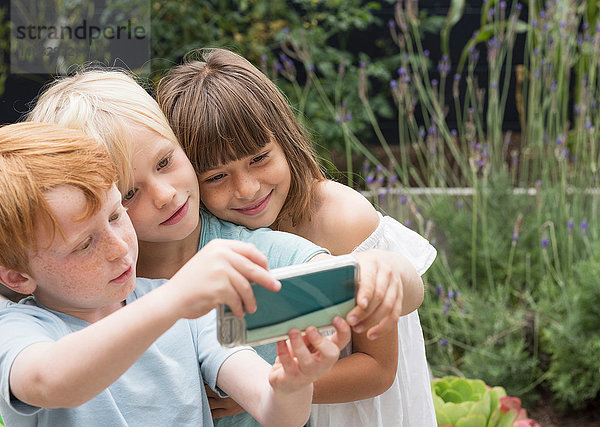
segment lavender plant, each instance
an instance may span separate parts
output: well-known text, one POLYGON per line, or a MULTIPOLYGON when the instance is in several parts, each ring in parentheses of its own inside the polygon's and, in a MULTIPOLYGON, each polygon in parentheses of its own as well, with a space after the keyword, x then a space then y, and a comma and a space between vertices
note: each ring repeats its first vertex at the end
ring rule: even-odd
MULTIPOLYGON (((325 158, 332 149, 344 153, 345 182, 363 190, 376 206, 425 236, 438 248, 438 258, 425 277, 429 291, 420 310, 430 364, 436 376, 449 374, 483 379, 488 384, 501 385, 530 404, 543 387, 569 407, 581 406, 599 394, 592 385, 600 363, 591 354, 600 343, 599 337, 583 327, 579 341, 572 337, 583 323, 600 320, 598 313, 580 302, 593 300, 590 287, 577 284, 595 280, 594 262, 598 236, 598 159, 600 26, 592 2, 569 0, 515 2, 484 0, 479 28, 465 45, 450 51, 452 27, 461 21, 465 1, 452 0, 446 17, 428 16, 416 0, 397 0, 393 19, 386 23, 393 52, 380 59, 328 45, 332 20, 312 9, 312 21, 282 29, 277 36, 277 46, 260 59, 261 67, 284 91, 308 128, 314 130, 319 151, 325 158), (426 30, 441 34, 441 57, 433 58, 422 38, 426 30), (503 120, 508 104, 517 106, 521 131, 506 132, 503 120), (388 120, 395 120, 395 133, 383 128, 388 120), (476 69, 483 63, 488 69, 484 80, 476 69), (383 158, 371 150, 373 142, 381 147, 383 158), (587 348, 578 360, 566 355, 587 348), (525 46, 521 56, 515 53, 516 46, 525 46), (522 64, 513 64, 515 57, 524 57, 522 64), (575 369, 574 360, 588 369, 575 369)), ((361 15, 354 2, 352 16, 344 21, 351 27, 361 15)), ((374 26, 378 20, 364 15, 359 22, 374 26)), ((370 2, 366 14, 377 8, 377 2, 370 2)))
MULTIPOLYGON (((303 30, 282 34, 281 47, 289 59, 303 65, 306 78, 301 84, 284 64, 279 74, 294 85, 292 100, 310 117, 309 101, 317 99, 322 113, 338 125, 343 137, 349 185, 357 182, 352 160, 355 152, 368 160, 360 173, 373 203, 434 241, 440 255, 427 276, 429 291, 420 312, 427 341, 428 356, 435 375, 455 374, 481 378, 488 383, 500 385, 531 403, 540 387, 549 389, 568 406, 580 406, 599 394, 590 382, 600 366, 595 358, 585 359, 588 371, 575 370, 566 354, 582 347, 558 325, 577 325, 579 302, 589 294, 576 284, 593 276, 591 269, 578 266, 589 262, 599 230, 596 221, 598 206, 598 117, 600 26, 586 1, 561 0, 549 2, 529 1, 526 7, 517 2, 488 0, 483 3, 480 28, 463 48, 457 64, 451 64, 448 46, 451 27, 459 21, 465 3, 454 0, 442 22, 442 55, 436 62, 423 46, 423 25, 429 22, 415 0, 398 0, 394 18, 387 26, 398 52, 385 63, 362 56, 353 62, 351 56, 337 57, 337 67, 316 58, 303 30), (397 116, 397 138, 386 137, 379 122, 387 113, 374 98, 388 90, 397 116), (503 130, 508 98, 514 96, 521 123, 520 135, 503 130), (366 123, 388 159, 373 156, 363 139, 366 123), (524 38, 523 64, 512 65, 517 36, 524 38), (484 60, 488 70, 485 82, 479 82, 475 67, 484 60), (431 196, 435 188, 462 196, 431 196), (586 394, 572 385, 578 377, 586 387, 586 394), (456 117, 456 126, 450 127, 449 111, 456 117)), ((585 349, 600 345, 600 338, 587 332, 585 349)), ((598 312, 587 310, 586 319, 600 320, 598 312)))

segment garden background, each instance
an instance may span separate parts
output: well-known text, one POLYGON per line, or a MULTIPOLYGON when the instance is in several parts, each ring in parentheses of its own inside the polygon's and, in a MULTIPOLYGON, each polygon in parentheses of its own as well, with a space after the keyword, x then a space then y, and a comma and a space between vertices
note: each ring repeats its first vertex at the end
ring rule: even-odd
MULTIPOLYGON (((427 292, 420 312, 429 364, 435 376, 453 375, 484 380, 488 385, 504 387, 509 395, 520 397, 531 415, 545 425, 600 425, 600 271, 598 161, 600 70, 600 24, 597 1, 554 0, 550 1, 318 0, 279 0, 201 1, 151 1, 151 60, 143 70, 149 86, 193 48, 223 46, 239 52, 268 74, 285 93, 300 119, 310 131, 329 175, 363 192, 377 207, 428 238, 438 250, 438 258, 424 277, 427 292)), ((50 75, 10 75, 6 59, 0 66, 0 108, 3 124, 18 120, 50 75)), ((3 8, 0 48, 8 56, 7 8, 3 8)))

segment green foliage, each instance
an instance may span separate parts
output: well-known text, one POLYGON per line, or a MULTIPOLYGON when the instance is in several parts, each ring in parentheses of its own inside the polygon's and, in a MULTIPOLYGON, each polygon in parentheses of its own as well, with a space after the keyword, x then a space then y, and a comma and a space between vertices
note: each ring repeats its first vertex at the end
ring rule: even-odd
POLYGON ((302 123, 312 132, 319 153, 326 161, 332 151, 345 154, 346 183, 367 190, 375 205, 424 235, 438 248, 438 256, 425 278, 428 290, 420 312, 430 365, 436 375, 456 374, 499 385, 531 404, 541 389, 549 390, 564 407, 579 407, 598 396, 600 384, 599 292, 593 290, 600 268, 597 240, 600 235, 598 181, 600 113, 600 65, 596 58, 600 43, 596 28, 597 2, 530 2, 521 10, 517 2, 488 1, 482 7, 480 28, 464 46, 452 45, 452 28, 461 24, 465 1, 453 0, 446 16, 431 16, 414 1, 308 0, 283 0, 228 2, 153 2, 153 78, 157 78, 191 49, 220 45, 236 50, 262 69, 286 95, 302 123), (461 54, 458 64, 451 64, 449 57, 433 58, 423 49, 423 37, 429 33, 441 34, 442 53, 451 47, 461 54), (503 129, 507 98, 514 96, 522 129, 517 139, 503 129), (469 194, 445 195, 412 194, 408 187, 447 189, 467 187, 469 194), (513 57, 517 35, 525 38, 524 63, 514 67, 513 57), (382 22, 380 10, 394 4, 394 21, 382 22), (479 62, 487 61, 486 85, 478 80, 479 62), (369 42, 369 55, 362 51, 366 35, 378 30, 369 42), (379 145, 386 158, 373 155, 373 144, 379 145), (447 119, 450 110, 457 117, 452 129, 447 119), (355 164, 355 158, 368 163, 360 172, 355 164), (478 56, 483 46, 487 57, 478 56))
POLYGON ((577 263, 574 267, 574 276, 571 283, 566 284, 564 290, 559 296, 567 301, 569 305, 555 305, 562 310, 555 314, 544 331, 543 338, 544 350, 551 356, 548 379, 552 390, 563 407, 581 407, 587 401, 595 398, 600 390, 600 364, 597 359, 600 352, 600 331, 598 327, 600 316, 600 292, 598 292, 598 277, 600 277, 600 247, 596 247, 592 256, 588 259, 577 263))
POLYGON ((506 391, 501 387, 488 387, 482 380, 472 380, 450 376, 433 380, 432 386, 434 403, 438 425, 447 425, 463 427, 511 427, 517 415, 516 411, 502 410, 500 399, 506 397, 506 391))

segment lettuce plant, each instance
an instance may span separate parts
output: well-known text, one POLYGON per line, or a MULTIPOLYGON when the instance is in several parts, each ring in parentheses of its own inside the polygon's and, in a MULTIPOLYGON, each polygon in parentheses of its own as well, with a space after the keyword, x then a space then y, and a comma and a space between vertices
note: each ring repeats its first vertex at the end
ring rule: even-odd
POLYGON ((466 379, 453 376, 447 376, 439 379, 434 379, 432 383, 434 403, 438 425, 444 427, 452 426, 461 427, 539 427, 539 423, 527 418, 526 412, 521 406, 520 399, 507 396, 503 387, 490 387, 480 380, 466 379))

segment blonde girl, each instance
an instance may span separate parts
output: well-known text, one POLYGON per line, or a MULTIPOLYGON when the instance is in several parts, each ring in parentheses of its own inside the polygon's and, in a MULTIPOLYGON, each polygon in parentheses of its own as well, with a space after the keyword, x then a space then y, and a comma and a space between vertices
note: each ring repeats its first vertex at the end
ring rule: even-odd
MULTIPOLYGON (((160 81, 156 97, 198 175, 202 205, 217 217, 251 228, 267 227, 300 235, 336 254, 355 253, 372 248, 382 248, 397 252, 409 259, 421 275, 435 259, 436 251, 426 240, 389 217, 384 217, 361 195, 348 187, 326 179, 320 169, 310 142, 285 99, 274 84, 247 60, 227 49, 206 50, 202 61, 191 61, 175 67, 160 81)), ((383 336, 369 342, 360 334, 353 333, 352 354, 344 359, 345 363, 328 387, 316 388, 311 419, 311 426, 432 426, 436 425, 423 339, 418 315, 415 311, 399 319, 398 334, 383 336), (381 379, 398 367, 392 387, 377 387, 381 379), (386 355, 398 353, 398 363, 392 368, 386 355)))

